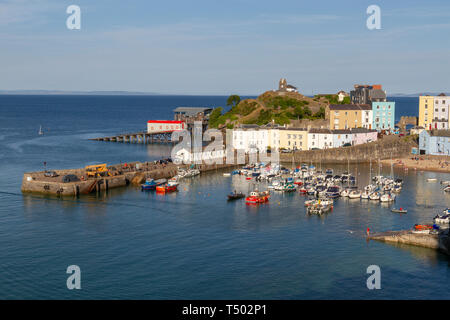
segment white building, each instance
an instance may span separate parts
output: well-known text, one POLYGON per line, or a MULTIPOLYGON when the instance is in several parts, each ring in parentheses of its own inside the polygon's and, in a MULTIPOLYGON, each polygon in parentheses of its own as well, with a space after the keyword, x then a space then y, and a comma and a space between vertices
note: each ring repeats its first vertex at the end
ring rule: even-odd
MULTIPOLYGON (((250 151, 255 152, 257 151, 264 152, 266 151, 269 145, 269 133, 274 133, 270 131, 274 131, 266 128, 260 128, 257 126, 253 126, 249 127, 246 127, 233 130, 233 135, 232 139, 233 143, 233 148, 237 150, 244 150, 246 153, 250 151)), ((275 138, 277 133, 275 132, 275 138)))
POLYGON ((366 108, 361 107, 361 123, 362 127, 368 129, 372 129, 373 119, 373 111, 371 107, 369 106, 366 108))
POLYGON ((223 149, 219 150, 215 150, 207 151, 205 149, 201 152, 192 153, 192 151, 188 148, 183 148, 178 150, 173 158, 176 162, 181 163, 190 163, 199 162, 200 160, 204 161, 213 160, 218 160, 222 161, 225 156, 225 152, 223 149))
POLYGON ((443 130, 445 130, 449 128, 448 124, 449 120, 450 98, 445 95, 443 93, 438 96, 434 96, 434 105, 433 116, 432 127, 436 129, 443 130))
POLYGON ((313 128, 308 131, 308 148, 309 150, 314 149, 322 149, 333 148, 333 135, 331 130, 327 129, 315 129, 313 128))

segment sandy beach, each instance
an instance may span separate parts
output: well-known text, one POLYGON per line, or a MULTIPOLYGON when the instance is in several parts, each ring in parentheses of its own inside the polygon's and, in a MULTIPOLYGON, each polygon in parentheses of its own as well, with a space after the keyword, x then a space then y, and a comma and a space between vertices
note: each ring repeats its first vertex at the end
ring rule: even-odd
POLYGON ((416 156, 418 157, 400 158, 394 159, 390 160, 390 159, 381 160, 382 165, 389 165, 393 162, 395 167, 402 167, 406 168, 410 170, 429 171, 450 173, 450 157, 440 156, 416 156))

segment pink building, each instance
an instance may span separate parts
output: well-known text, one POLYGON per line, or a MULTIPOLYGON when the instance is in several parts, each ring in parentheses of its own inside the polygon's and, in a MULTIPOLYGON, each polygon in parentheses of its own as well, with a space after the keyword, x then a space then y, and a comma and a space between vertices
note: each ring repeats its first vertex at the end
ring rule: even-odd
POLYGON ((372 130, 364 128, 353 128, 355 129, 351 129, 353 140, 353 145, 357 145, 375 141, 377 140, 378 134, 376 130, 372 130))

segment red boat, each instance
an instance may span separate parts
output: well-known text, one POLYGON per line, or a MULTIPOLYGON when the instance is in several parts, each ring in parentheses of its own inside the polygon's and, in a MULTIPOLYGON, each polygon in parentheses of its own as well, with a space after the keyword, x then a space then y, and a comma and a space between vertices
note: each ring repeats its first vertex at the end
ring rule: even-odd
POLYGON ((249 194, 251 195, 246 198, 246 203, 249 204, 258 204, 268 202, 270 196, 268 191, 261 192, 255 191, 254 191, 249 194))
POLYGON ((178 183, 171 183, 162 185, 156 187, 156 191, 159 192, 164 193, 177 191, 177 189, 178 183))
POLYGON ((307 189, 304 187, 303 187, 299 189, 299 192, 303 194, 306 194, 307 193, 307 189))

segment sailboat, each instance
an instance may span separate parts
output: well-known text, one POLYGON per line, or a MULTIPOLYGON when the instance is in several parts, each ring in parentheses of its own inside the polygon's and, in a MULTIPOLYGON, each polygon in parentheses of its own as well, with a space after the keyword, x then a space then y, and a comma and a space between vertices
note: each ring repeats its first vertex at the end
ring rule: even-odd
POLYGON ((38 134, 40 135, 44 135, 44 132, 42 130, 42 126, 41 124, 38 134))

